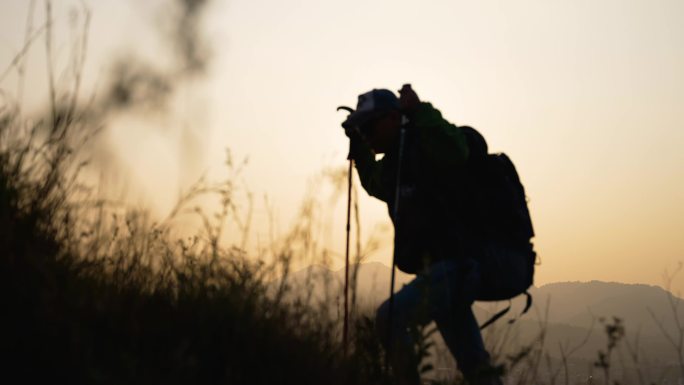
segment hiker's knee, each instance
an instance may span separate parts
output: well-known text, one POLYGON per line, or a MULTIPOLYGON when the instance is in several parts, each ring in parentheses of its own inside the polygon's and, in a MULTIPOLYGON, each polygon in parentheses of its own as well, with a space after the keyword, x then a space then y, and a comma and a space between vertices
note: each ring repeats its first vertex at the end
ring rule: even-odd
POLYGON ((387 344, 387 337, 391 338, 394 342, 406 340, 410 338, 407 334, 407 330, 409 322, 407 316, 406 309, 403 309, 395 302, 390 313, 389 299, 377 308, 376 314, 375 329, 383 344, 387 344))

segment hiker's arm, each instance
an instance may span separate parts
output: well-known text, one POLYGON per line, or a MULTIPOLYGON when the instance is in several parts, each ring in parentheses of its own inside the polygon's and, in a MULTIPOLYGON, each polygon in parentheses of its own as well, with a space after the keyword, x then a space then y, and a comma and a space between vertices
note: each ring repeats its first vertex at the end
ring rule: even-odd
POLYGON ((469 149, 464 135, 458 127, 450 123, 443 118, 439 110, 435 109, 430 103, 422 102, 416 106, 412 110, 409 117, 415 128, 419 130, 420 134, 421 151, 431 166, 449 168, 464 164, 469 155, 469 149))
POLYGON ((381 200, 387 202, 387 195, 382 186, 381 179, 383 164, 381 161, 376 161, 375 155, 367 144, 357 135, 350 136, 351 144, 351 154, 353 159, 362 185, 369 195, 376 197, 381 200))

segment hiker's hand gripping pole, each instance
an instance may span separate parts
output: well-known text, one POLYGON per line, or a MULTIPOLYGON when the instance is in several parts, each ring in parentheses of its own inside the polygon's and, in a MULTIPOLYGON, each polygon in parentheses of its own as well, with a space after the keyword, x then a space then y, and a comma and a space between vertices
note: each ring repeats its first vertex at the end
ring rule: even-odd
MULTIPOLYGON (((343 347, 345 356, 347 355, 348 345, 348 324, 349 320, 348 301, 349 260, 350 238, 351 195, 352 185, 353 161, 351 152, 352 150, 351 139, 350 137, 349 150, 347 158, 349 162, 348 169, 347 211, 346 224, 346 239, 345 262, 344 306, 343 342, 343 347)), ((339 106, 336 111, 345 110, 351 114, 355 111, 352 108, 344 106, 339 106)))

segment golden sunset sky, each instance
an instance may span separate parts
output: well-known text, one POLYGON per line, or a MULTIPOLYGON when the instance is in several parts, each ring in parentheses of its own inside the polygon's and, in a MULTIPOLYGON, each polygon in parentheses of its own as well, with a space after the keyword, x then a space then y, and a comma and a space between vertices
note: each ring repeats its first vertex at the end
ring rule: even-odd
MULTIPOLYGON (((399 89, 403 83, 411 83, 422 99, 432 102, 452 123, 475 126, 487 139, 491 150, 505 152, 514 160, 527 191, 537 235, 535 244, 542 261, 534 283, 599 280, 662 285, 661 273, 684 258, 684 2, 677 0, 603 0, 437 1, 369 0, 331 1, 217 0, 207 11, 204 28, 214 56, 207 74, 184 87, 173 102, 173 114, 117 119, 104 134, 112 162, 126 178, 126 192, 162 215, 169 210, 182 188, 205 171, 220 176, 226 147, 238 158, 250 157, 242 177, 255 197, 253 241, 266 238, 268 215, 262 197, 267 194, 281 232, 296 220, 298 207, 314 177, 326 168, 344 168, 347 142, 339 125, 345 115, 334 111, 341 104, 354 106, 357 95, 373 88, 399 89)), ((93 0, 85 2, 92 14, 84 88, 87 95, 103 85, 113 56, 137 55, 163 66, 169 59, 159 40, 160 17, 171 1, 93 0)), ((0 4, 0 74, 19 51, 24 40, 29 0, 3 0, 0 4)), ((46 101, 44 44, 40 39, 27 56, 28 73, 22 103, 35 107, 46 101)), ((72 11, 79 1, 54 1, 56 45, 54 67, 63 68, 68 57, 72 11)), ((339 264, 343 255, 344 194, 329 209, 329 224, 323 233, 339 264)), ((375 227, 390 224, 383 204, 362 193, 360 204, 365 238, 375 227)), ((0 84, 5 93, 16 97, 17 76, 12 71, 0 84)), ((391 248, 382 248, 369 258, 390 265, 391 248)), ((36 2, 34 29, 44 22, 44 3, 36 2)), ((389 245, 391 233, 382 235, 389 245)))

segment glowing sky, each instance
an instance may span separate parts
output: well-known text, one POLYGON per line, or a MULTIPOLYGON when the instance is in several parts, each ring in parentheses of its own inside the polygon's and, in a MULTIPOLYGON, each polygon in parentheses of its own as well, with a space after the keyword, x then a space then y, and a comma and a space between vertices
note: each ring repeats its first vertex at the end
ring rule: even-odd
MULTIPOLYGON (((211 6, 205 30, 213 46, 214 61, 206 79, 187 89, 179 101, 181 120, 163 119, 157 125, 192 126, 194 171, 220 169, 227 146, 239 157, 251 158, 244 176, 255 196, 269 195, 283 229, 293 221, 309 180, 325 167, 345 167, 346 141, 339 126, 344 114, 334 112, 339 104, 353 105, 358 94, 373 88, 397 88, 409 81, 423 99, 430 101, 453 123, 473 125, 485 135, 493 151, 504 151, 512 157, 527 189, 537 235, 535 243, 542 260, 536 283, 591 279, 662 284, 660 273, 684 258, 684 3, 678 0, 658 1, 605 0, 444 1, 353 0, 344 2, 313 0, 291 1, 235 0, 211 6)), ((137 187, 160 212, 168 209, 177 195, 182 165, 176 160, 185 136, 164 131, 145 130, 139 121, 109 133, 113 150, 132 174, 137 187)), ((109 56, 129 50, 153 58, 157 56, 155 13, 165 2, 102 0, 88 2, 93 14, 88 72, 91 83, 105 74, 109 56)), ((0 5, 0 67, 2 71, 22 44, 28 1, 4 0, 0 5)), ((41 103, 44 60, 38 50, 32 56, 27 100, 41 103)), ((361 210, 365 230, 388 221, 383 205, 362 193, 361 210)), ((342 250, 344 204, 335 205, 328 240, 334 248, 342 250)), ((57 1, 55 22, 65 24, 72 1, 57 1)), ((257 201, 255 213, 257 233, 265 231, 266 211, 257 201)), ((390 250, 383 249, 371 258, 389 264, 390 250)), ((14 89, 11 76, 0 87, 14 89)))

